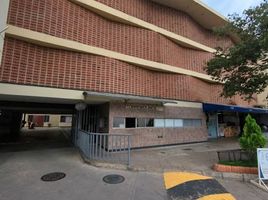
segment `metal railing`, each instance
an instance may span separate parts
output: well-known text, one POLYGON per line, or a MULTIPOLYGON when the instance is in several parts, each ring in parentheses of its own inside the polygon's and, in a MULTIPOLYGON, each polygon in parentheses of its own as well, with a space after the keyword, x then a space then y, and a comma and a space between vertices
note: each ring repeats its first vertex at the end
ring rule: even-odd
POLYGON ((130 135, 122 134, 95 133, 90 133, 79 129, 76 142, 77 145, 86 157, 90 160, 102 161, 106 162, 124 164, 130 165, 130 158, 131 140, 130 135))
POLYGON ((249 153, 243 150, 239 149, 234 149, 236 150, 229 150, 221 151, 217 151, 217 153, 219 161, 246 161, 250 159, 250 157, 249 153))

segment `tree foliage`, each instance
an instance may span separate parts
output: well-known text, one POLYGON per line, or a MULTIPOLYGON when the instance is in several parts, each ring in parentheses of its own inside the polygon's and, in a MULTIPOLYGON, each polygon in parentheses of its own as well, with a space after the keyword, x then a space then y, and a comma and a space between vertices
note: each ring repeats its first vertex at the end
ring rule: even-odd
POLYGON ((239 141, 240 143, 241 148, 247 151, 251 155, 251 159, 255 157, 257 150, 257 148, 261 148, 265 147, 266 143, 266 139, 264 135, 261 130, 260 126, 256 123, 255 119, 253 118, 248 114, 247 118, 246 116, 245 124, 243 128, 243 134, 239 141))
POLYGON ((226 97, 231 97, 235 95, 240 95, 245 99, 251 99, 255 93, 262 93, 268 84, 268 76, 267 72, 268 68, 268 0, 264 0, 260 5, 244 11, 242 16, 235 14, 229 16, 229 23, 225 26, 214 30, 220 36, 232 34, 239 39, 232 47, 226 49, 218 48, 214 58, 207 63, 206 72, 216 80, 224 83, 222 95, 226 97))

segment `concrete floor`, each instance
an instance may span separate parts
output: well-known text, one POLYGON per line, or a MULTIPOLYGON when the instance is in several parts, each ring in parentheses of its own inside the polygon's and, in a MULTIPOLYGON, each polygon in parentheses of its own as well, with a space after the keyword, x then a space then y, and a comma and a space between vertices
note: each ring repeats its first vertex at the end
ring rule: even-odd
MULTIPOLYGON (((87 199, 102 200, 164 200, 168 199, 164 187, 163 174, 158 172, 138 172, 96 168, 82 162, 79 153, 66 142, 54 140, 54 142, 45 140, 47 142, 33 143, 25 149, 16 147, 16 151, 13 151, 14 146, 4 146, 0 152, 0 199, 3 200, 55 200, 64 199, 73 200, 83 200, 87 199), (102 179, 105 175, 116 173, 122 175, 126 178, 125 182, 117 185, 110 185, 103 182, 102 179), (52 182, 44 182, 40 180, 42 175, 57 171, 66 173, 66 177, 60 181, 52 182), (59 148, 55 145, 60 144, 59 148), (36 148, 41 145, 42 148, 36 148), (67 144, 67 146, 62 145, 67 144)), ((154 161, 147 160, 150 154, 157 155, 160 157, 152 156, 152 160, 158 158, 162 159, 158 163, 164 162, 175 159, 174 164, 181 163, 185 170, 192 171, 194 164, 196 168, 205 168, 205 164, 198 166, 203 157, 198 158, 199 153, 207 154, 208 159, 203 161, 203 164, 209 160, 213 161, 214 157, 210 158, 208 152, 212 153, 219 148, 219 143, 205 143, 183 146, 141 150, 136 150, 133 156, 139 156, 139 162, 145 164, 149 162, 151 166, 154 161), (190 148, 192 150, 184 150, 190 148), (140 157, 144 154, 144 158, 140 157)), ((222 185, 239 200, 268 200, 268 193, 265 192, 248 183, 244 183, 232 180, 218 180, 222 185)), ((158 168, 165 167, 165 164, 159 165, 156 162, 154 168, 158 168)), ((234 146, 229 141, 230 146, 222 145, 225 149, 234 146)), ((180 168, 172 169, 180 172, 180 168)), ((17 146, 22 146, 18 142, 17 146)), ((57 136, 56 138, 62 138, 57 136)))
POLYGON ((166 200, 167 198, 163 185, 162 174, 149 173, 143 172, 144 173, 135 172, 111 170, 96 168, 82 162, 77 151, 73 148, 60 148, 60 149, 11 152, 0 153, 0 199, 3 200, 59 200, 59 199, 78 200, 92 199, 97 200, 128 200, 166 200), (43 174, 58 171, 66 173, 66 178, 55 182, 44 182, 39 179, 43 174), (119 174, 125 176, 125 181, 117 185, 110 185, 103 182, 102 179, 107 174, 119 174))
POLYGON ((237 200, 267 200, 268 198, 268 192, 266 192, 258 188, 257 187, 250 183, 236 181, 228 180, 224 180, 220 179, 222 180, 218 180, 225 188, 237 198, 237 200))

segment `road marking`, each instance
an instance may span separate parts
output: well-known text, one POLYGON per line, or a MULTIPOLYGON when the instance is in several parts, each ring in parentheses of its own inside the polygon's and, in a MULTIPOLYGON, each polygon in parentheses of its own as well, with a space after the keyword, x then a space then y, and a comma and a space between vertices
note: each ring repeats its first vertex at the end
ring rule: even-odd
POLYGON ((224 194, 219 194, 209 195, 202 197, 196 200, 235 200, 235 199, 230 193, 226 193, 224 194))
POLYGON ((173 200, 235 200, 235 198, 216 180, 211 177, 205 176, 199 174, 183 172, 168 172, 164 174, 165 187, 169 196, 173 200))
POLYGON ((168 173, 164 173, 165 186, 167 190, 173 187, 186 182, 188 181, 201 180, 212 179, 211 177, 203 176, 198 174, 183 172, 166 172, 168 173))

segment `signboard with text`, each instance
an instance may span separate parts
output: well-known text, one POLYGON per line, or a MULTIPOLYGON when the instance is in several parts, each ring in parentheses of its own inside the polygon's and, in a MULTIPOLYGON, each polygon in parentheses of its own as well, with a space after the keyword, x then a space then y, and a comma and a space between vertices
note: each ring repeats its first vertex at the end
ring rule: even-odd
POLYGON ((268 148, 258 148, 257 151, 258 165, 258 169, 259 179, 262 180, 268 180, 268 148))

